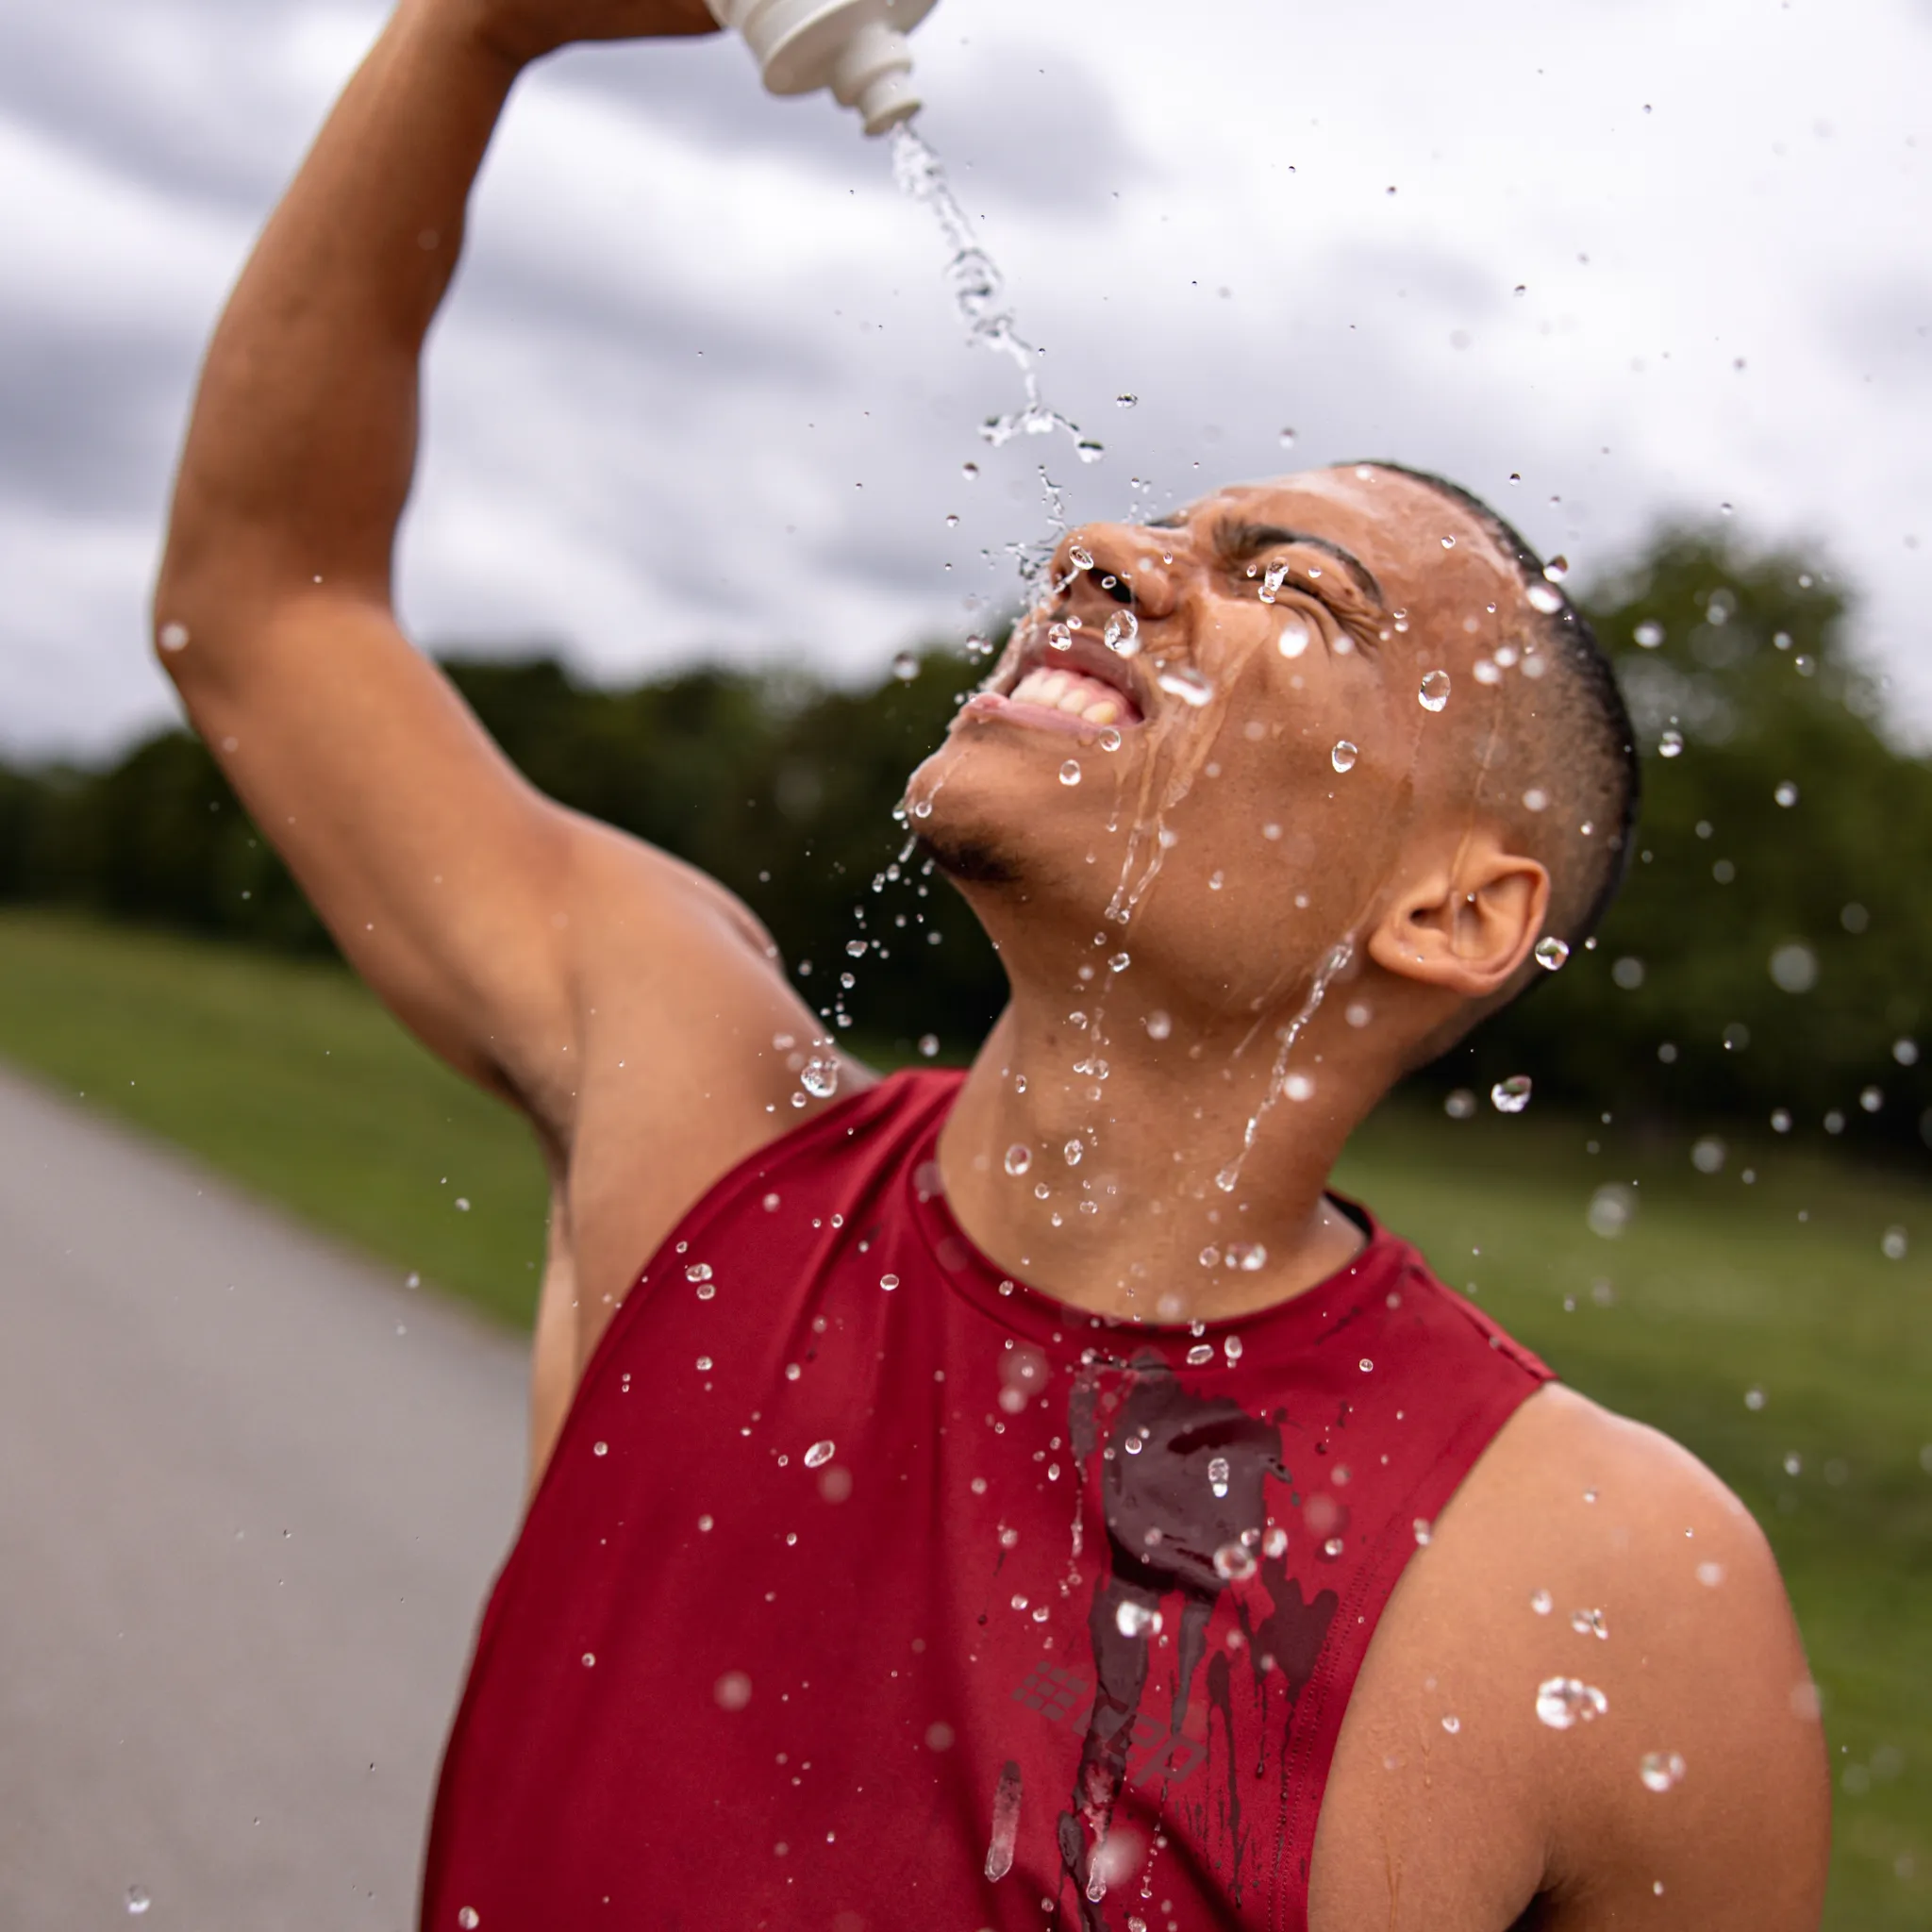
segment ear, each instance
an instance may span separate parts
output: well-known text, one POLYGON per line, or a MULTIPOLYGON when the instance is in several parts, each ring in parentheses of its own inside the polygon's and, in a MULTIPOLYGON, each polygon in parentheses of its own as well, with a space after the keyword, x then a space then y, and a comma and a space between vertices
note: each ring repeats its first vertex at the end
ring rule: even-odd
POLYGON ((1368 938, 1368 952, 1379 966, 1396 975, 1448 991, 1466 1001, 1482 1001, 1504 988, 1519 970, 1541 932, 1549 899, 1549 874, 1540 862, 1509 849, 1493 832, 1479 828, 1471 832, 1451 860, 1426 870, 1398 893, 1368 938))

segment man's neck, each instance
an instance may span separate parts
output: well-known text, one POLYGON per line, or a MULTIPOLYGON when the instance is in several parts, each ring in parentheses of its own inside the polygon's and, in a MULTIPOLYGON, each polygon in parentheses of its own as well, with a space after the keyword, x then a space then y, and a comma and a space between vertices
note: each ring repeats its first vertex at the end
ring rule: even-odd
POLYGON ((1176 1322, 1224 1320, 1289 1298, 1342 1268, 1363 1243, 1361 1229, 1324 1197, 1327 1175, 1360 1111, 1339 1067, 1323 1068, 1313 1030, 1296 1045, 1295 1068, 1315 1067, 1315 1091, 1298 1101, 1272 1089, 1279 1028, 1187 1030, 1183 1020, 1154 1020, 1103 975, 1077 998, 1017 992, 974 1063, 941 1139, 940 1158, 950 1202, 963 1228, 993 1262, 1027 1283, 1082 1308, 1132 1321, 1176 1322))

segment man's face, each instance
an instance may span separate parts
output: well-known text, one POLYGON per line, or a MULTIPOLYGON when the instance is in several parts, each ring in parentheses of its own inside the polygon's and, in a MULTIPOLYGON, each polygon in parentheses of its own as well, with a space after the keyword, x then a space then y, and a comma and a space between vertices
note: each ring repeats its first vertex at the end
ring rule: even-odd
POLYGON ((1399 474, 1364 466, 1229 488, 1150 526, 1088 525, 1060 544, 1041 603, 1021 621, 997 668, 908 788, 914 826, 941 855, 1004 945, 1080 928, 1094 935, 1099 973, 1122 954, 1141 964, 1141 989, 1232 1011, 1257 1010, 1291 988, 1342 938, 1358 935, 1407 862, 1458 838, 1475 807, 1508 686, 1491 668, 1534 622, 1514 571, 1477 519, 1435 491, 1399 474))

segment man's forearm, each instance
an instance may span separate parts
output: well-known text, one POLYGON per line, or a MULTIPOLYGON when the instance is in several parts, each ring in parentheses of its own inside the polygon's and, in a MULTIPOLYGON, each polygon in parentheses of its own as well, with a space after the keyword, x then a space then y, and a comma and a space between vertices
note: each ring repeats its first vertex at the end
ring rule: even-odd
POLYGON ((336 590, 387 599, 393 538, 414 471, 420 349, 456 266, 468 194, 519 65, 471 29, 443 0, 408 0, 348 87, 248 262, 210 346, 183 458, 156 614, 158 625, 183 624, 198 642, 192 658, 208 669, 220 658, 225 617, 321 576, 336 590))

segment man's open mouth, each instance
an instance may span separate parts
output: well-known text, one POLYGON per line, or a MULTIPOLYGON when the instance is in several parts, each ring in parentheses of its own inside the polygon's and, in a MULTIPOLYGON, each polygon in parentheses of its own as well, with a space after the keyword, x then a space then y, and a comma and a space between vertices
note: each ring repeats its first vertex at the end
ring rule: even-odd
POLYGON ((1064 651, 1041 642, 1024 649, 1015 666, 992 691, 980 693, 968 708, 982 716, 1000 715, 1017 723, 1090 734, 1112 727, 1140 725, 1144 716, 1128 665, 1104 645, 1076 637, 1064 651))

